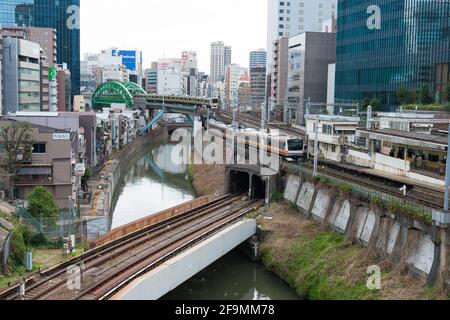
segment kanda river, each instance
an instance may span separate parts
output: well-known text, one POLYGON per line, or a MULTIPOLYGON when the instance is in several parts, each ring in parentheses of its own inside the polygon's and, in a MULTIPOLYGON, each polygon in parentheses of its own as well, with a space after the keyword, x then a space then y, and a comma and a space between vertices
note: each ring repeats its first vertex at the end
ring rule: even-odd
MULTIPOLYGON (((175 165, 171 160, 172 149, 176 146, 172 144, 164 144, 142 151, 130 160, 116 193, 113 205, 114 210, 111 219, 111 227, 115 228, 190 200, 194 199, 196 195, 188 176, 187 165, 175 165)), ((295 292, 283 281, 260 264, 252 262, 238 250, 235 250, 213 264, 162 298, 166 300, 178 299, 195 300, 240 300, 299 299, 295 292)))

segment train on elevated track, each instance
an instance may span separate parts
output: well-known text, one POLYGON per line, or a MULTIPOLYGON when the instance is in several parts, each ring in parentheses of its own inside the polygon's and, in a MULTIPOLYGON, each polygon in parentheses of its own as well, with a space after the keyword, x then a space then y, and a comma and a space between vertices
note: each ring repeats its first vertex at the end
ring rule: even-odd
POLYGON ((138 94, 134 96, 137 98, 144 98, 147 102, 172 104, 179 105, 187 105, 194 106, 207 107, 213 109, 218 109, 220 106, 220 99, 212 98, 203 98, 183 96, 172 96, 150 95, 142 95, 138 94))
MULTIPOLYGON (((302 160, 306 159, 307 153, 307 147, 302 138, 280 133, 276 130, 271 130, 267 132, 250 128, 239 128, 235 135, 237 143, 241 145, 245 145, 246 149, 253 148, 260 150, 267 150, 268 153, 279 154, 283 159, 302 160)), ((220 131, 223 139, 230 139, 229 135, 233 135, 233 127, 217 121, 215 120, 209 120, 208 124, 208 128, 220 131)), ((206 130, 206 123, 204 123, 204 127, 206 130)))

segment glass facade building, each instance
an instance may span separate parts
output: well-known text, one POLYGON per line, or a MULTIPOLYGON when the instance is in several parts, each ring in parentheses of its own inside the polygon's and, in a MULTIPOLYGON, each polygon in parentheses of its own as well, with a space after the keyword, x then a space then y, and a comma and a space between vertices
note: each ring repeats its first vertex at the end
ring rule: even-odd
POLYGON ((72 89, 71 91, 72 95, 78 95, 80 91, 80 39, 79 16, 80 0, 0 0, 0 25, 17 26, 32 26, 37 27, 52 28, 57 30, 57 63, 60 64, 66 63, 72 75, 72 89))
POLYGON ((379 99, 383 105, 397 105, 397 91, 403 85, 411 91, 418 91, 422 85, 428 85, 430 90, 434 94, 443 89, 449 80, 450 46, 450 1, 434 0, 338 0, 338 19, 336 79, 336 102, 351 101, 360 101, 367 97, 379 99))

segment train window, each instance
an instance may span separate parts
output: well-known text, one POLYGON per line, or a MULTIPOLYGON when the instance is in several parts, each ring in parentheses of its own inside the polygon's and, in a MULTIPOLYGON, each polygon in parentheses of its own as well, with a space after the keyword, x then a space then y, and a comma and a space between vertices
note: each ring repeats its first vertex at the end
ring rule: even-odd
POLYGON ((289 140, 288 142, 288 146, 290 151, 302 151, 303 149, 303 141, 299 139, 294 139, 296 140, 289 140))

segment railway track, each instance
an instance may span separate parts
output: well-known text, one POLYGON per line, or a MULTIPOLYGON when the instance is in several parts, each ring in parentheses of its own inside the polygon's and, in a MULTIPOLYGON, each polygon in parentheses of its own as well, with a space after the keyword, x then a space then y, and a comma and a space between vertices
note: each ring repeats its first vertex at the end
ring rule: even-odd
MULTIPOLYGON (((342 180, 359 185, 381 192, 387 194, 394 196, 398 198, 407 200, 432 209, 441 210, 443 209, 443 204, 444 200, 442 198, 442 202, 437 201, 429 196, 428 194, 428 198, 424 197, 419 197, 417 193, 421 192, 416 190, 416 194, 408 192, 406 196, 399 190, 397 190, 371 182, 367 177, 362 177, 356 174, 347 174, 341 171, 335 170, 325 166, 319 166, 318 171, 323 174, 342 180)), ((302 163, 302 167, 303 166, 313 171, 313 165, 306 163, 302 163)))
MULTIPOLYGON (((242 123, 245 125, 255 129, 259 129, 261 125, 261 122, 247 116, 240 114, 241 115, 237 115, 237 121, 242 123)), ((295 129, 284 126, 274 124, 270 124, 271 127, 290 134, 294 136, 305 136, 305 132, 304 131, 295 129)), ((233 117, 233 116, 231 112, 221 110, 219 113, 222 117, 226 118, 231 124, 233 117)))
MULTIPOLYGON (((241 201, 242 196, 233 197, 228 195, 186 212, 107 244, 89 251, 77 258, 35 275, 27 280, 27 291, 23 298, 27 300, 52 299, 58 300, 81 299, 96 299, 104 295, 104 291, 110 291, 112 287, 119 288, 117 281, 123 282, 125 280, 130 279, 141 270, 147 270, 183 251, 199 234, 203 235, 224 227, 229 220, 235 221, 262 204, 257 201, 241 201), (82 281, 83 285, 81 290, 69 290, 66 284, 68 279, 67 267, 84 265, 84 276, 82 281)), ((21 299, 17 285, 0 293, 0 300, 10 300, 21 299)))

